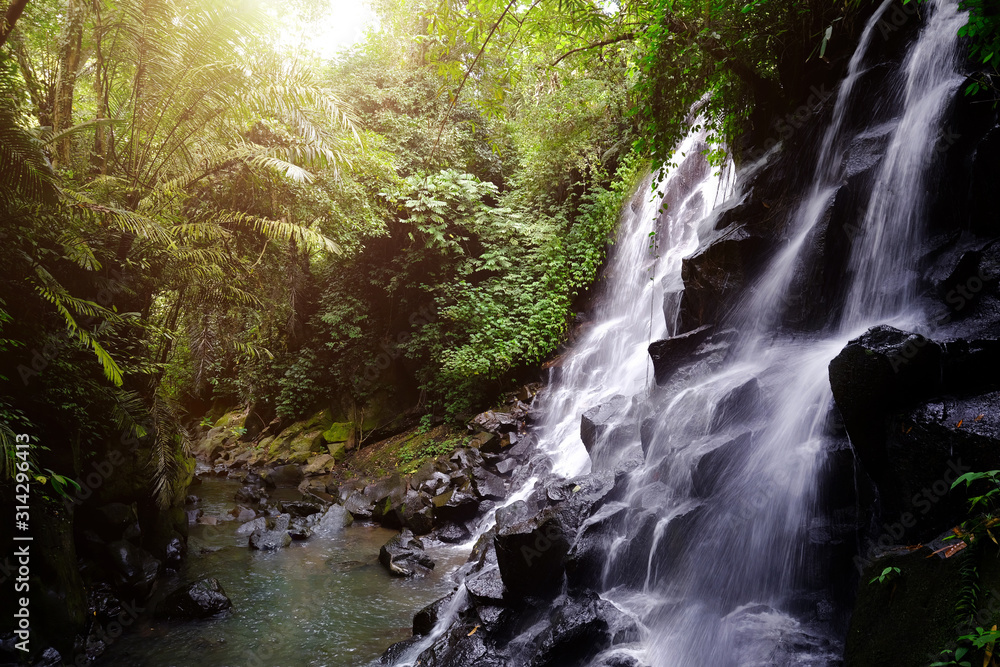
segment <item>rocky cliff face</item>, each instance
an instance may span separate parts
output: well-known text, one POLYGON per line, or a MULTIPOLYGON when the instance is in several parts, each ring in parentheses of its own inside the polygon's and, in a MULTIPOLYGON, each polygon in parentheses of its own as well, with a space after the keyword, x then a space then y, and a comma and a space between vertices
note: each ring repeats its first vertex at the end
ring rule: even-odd
MULTIPOLYGON (((921 664, 923 657, 940 653, 953 633, 942 618, 959 597, 969 568, 983 559, 979 549, 947 559, 943 549, 930 561, 899 547, 930 543, 968 517, 966 494, 951 490, 951 482, 966 471, 1000 469, 1000 212, 989 196, 1000 172, 1000 117, 994 107, 965 97, 960 89, 951 103, 930 158, 926 234, 918 253, 919 303, 928 317, 918 333, 881 324, 849 343, 830 364, 830 380, 836 404, 825 428, 828 441, 817 497, 824 509, 804 553, 839 609, 832 611, 844 631, 853 616, 846 648, 847 664, 921 664), (898 598, 868 583, 882 569, 920 560, 898 585, 898 598), (896 612, 901 604, 932 607, 924 617, 896 612)), ((427 665, 504 664, 588 664, 599 653, 603 664, 639 665, 637 656, 608 649, 633 640, 639 629, 613 605, 604 604, 598 593, 604 573, 599 544, 615 516, 624 476, 642 460, 640 452, 612 470, 572 480, 541 483, 529 497, 497 514, 497 525, 477 544, 460 591, 421 612, 415 638, 390 650, 382 660, 391 665, 408 651, 427 665), (436 621, 443 617, 448 630, 427 638, 436 621)), ((741 332, 729 328, 730 315, 746 299, 763 268, 788 239, 790 221, 807 193, 807 179, 832 104, 823 98, 771 156, 752 166, 741 200, 715 217, 713 228, 683 266, 683 290, 665 289, 665 313, 681 302, 678 336, 649 346, 659 386, 682 381, 696 365, 719 364, 741 332)), ((909 19, 879 33, 845 121, 853 139, 846 148, 843 175, 800 255, 780 327, 789 336, 825 331, 841 318, 852 245, 859 242, 863 208, 879 184, 876 177, 892 130, 887 108, 876 99, 887 78, 894 75, 921 22, 909 19)), ((706 460, 698 485, 711 487, 713 465, 725 465, 726 445, 713 452, 719 461, 706 460)), ((652 524, 621 548, 642 550, 653 534, 652 524)), ((685 517, 679 517, 659 540, 684 539, 685 517)), ((600 426, 600 410, 584 418, 584 436, 600 426)), ((982 595, 972 609, 985 609, 988 600, 982 595)), ((614 581, 627 580, 631 573, 614 573, 614 581)), ((998 570, 982 566, 984 578, 998 570)))

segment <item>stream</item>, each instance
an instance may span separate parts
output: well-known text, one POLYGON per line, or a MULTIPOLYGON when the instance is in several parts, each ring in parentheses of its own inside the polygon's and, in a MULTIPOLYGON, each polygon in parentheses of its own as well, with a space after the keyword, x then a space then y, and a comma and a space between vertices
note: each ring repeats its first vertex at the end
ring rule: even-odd
MULTIPOLYGON (((450 576, 468 555, 461 547, 429 547, 427 553, 438 563, 431 574, 421 579, 393 578, 377 561, 380 546, 397 532, 382 527, 355 523, 331 535, 318 535, 271 553, 248 549, 246 537, 235 536, 239 521, 225 521, 216 526, 190 525, 189 555, 179 576, 181 582, 216 577, 234 604, 231 614, 210 620, 180 623, 140 620, 140 626, 114 643, 99 665, 141 667, 236 667, 260 665, 290 667, 339 667, 364 664, 378 657, 391 643, 410 637, 413 613, 454 588, 450 576)), ((205 476, 202 484, 191 488, 201 499, 197 506, 208 516, 222 517, 235 506, 234 494, 241 485, 238 481, 205 476)), ((271 492, 272 500, 297 500, 302 496, 294 489, 278 489, 271 492)))

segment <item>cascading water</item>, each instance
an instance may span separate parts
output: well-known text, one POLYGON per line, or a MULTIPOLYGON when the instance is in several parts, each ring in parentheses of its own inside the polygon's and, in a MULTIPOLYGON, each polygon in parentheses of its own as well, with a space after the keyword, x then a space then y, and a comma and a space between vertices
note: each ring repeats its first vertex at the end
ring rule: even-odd
POLYGON ((728 168, 714 173, 700 153, 707 148, 703 134, 690 135, 674 154, 679 168, 661 184, 662 200, 649 197, 649 178, 641 187, 620 227, 619 238, 604 276, 604 288, 585 330, 560 365, 558 380, 541 396, 536 409, 543 419, 538 429, 539 447, 553 462, 552 472, 568 478, 586 472, 592 461, 580 440, 580 416, 587 408, 605 403, 616 396, 631 396, 643 392, 651 380, 649 359, 646 349, 649 341, 676 333, 676 317, 667 324, 659 309, 666 291, 681 289, 681 261, 698 247, 699 224, 712 225, 708 213, 729 195, 728 168), (657 221, 655 233, 649 227, 661 207, 666 208, 657 221))
MULTIPOLYGON (((542 418, 534 433, 547 462, 537 463, 509 503, 526 495, 548 471, 569 478, 591 469, 623 472, 626 486, 584 523, 579 535, 594 530, 605 553, 601 595, 640 621, 644 634, 638 646, 612 647, 608 652, 629 652, 653 667, 827 665, 840 661, 840 634, 828 595, 829 572, 820 555, 825 516, 817 492, 825 454, 843 441, 828 428, 832 398, 828 375, 829 362, 852 336, 889 318, 921 320, 912 303, 912 272, 923 209, 922 188, 944 109, 958 86, 957 32, 964 19, 953 0, 930 0, 927 21, 901 67, 878 96, 893 111, 891 121, 852 136, 845 123, 879 20, 891 2, 885 0, 865 27, 820 144, 812 183, 785 231, 787 241, 766 266, 744 299, 719 326, 679 333, 683 259, 734 231, 715 227, 725 211, 744 202, 745 184, 761 164, 747 166, 732 184, 713 173, 699 152, 704 137, 690 136, 678 150, 678 164, 664 182, 666 212, 657 217, 658 259, 652 250, 648 224, 660 202, 634 201, 623 222, 596 308, 534 409, 542 418), (780 326, 811 235, 821 227, 844 180, 856 138, 870 136, 888 137, 848 262, 849 278, 841 321, 824 333, 789 333, 780 326), (670 336, 686 344, 679 369, 656 380, 660 386, 650 393, 649 341, 670 336)), ((421 651, 442 637, 459 613, 467 592, 461 586, 442 612, 433 633, 411 647, 397 664, 414 664, 421 651)))
POLYGON ((715 333, 695 353, 706 358, 630 414, 640 425, 645 461, 631 476, 627 497, 620 503, 625 518, 607 545, 605 596, 637 614, 649 629, 644 660, 653 666, 827 664, 839 659, 839 646, 828 625, 829 607, 817 592, 822 584, 810 570, 809 524, 819 519, 816 503, 817 474, 827 442, 826 424, 831 402, 827 365, 851 336, 890 317, 920 317, 911 310, 914 250, 923 211, 922 187, 943 111, 962 79, 957 73, 957 31, 964 21, 953 0, 930 2, 930 18, 909 53, 898 78, 900 108, 850 261, 852 276, 842 325, 833 337, 786 341, 776 326, 805 241, 830 205, 841 169, 843 118, 884 3, 868 23, 839 94, 819 155, 811 191, 793 219, 788 246, 776 254, 746 302, 725 322, 732 330, 715 333))

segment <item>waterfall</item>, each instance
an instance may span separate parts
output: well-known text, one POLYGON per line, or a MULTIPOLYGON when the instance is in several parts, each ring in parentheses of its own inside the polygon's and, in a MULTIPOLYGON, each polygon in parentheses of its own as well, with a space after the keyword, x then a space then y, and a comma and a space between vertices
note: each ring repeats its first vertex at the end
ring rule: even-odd
POLYGON ((964 78, 957 70, 959 63, 957 32, 967 19, 966 13, 958 11, 957 3, 937 0, 930 4, 930 15, 921 37, 908 54, 904 63, 904 111, 884 157, 875 185, 871 201, 853 247, 849 271, 853 274, 842 325, 846 332, 856 332, 879 320, 907 316, 915 293, 916 276, 913 270, 913 250, 922 239, 921 218, 925 208, 927 171, 935 156, 944 146, 940 146, 941 118, 947 105, 964 78))
MULTIPOLYGON (((839 630, 833 627, 822 567, 814 562, 817 550, 809 535, 824 519, 816 495, 823 458, 833 441, 827 425, 832 399, 826 368, 851 336, 889 318, 921 319, 912 305, 914 264, 924 206, 923 190, 943 112, 960 83, 957 30, 965 21, 954 0, 928 2, 929 18, 882 98, 896 107, 889 138, 849 260, 850 279, 842 324, 825 334, 789 337, 777 326, 808 238, 822 221, 840 186, 850 139, 843 124, 877 24, 890 2, 884 2, 867 24, 841 86, 819 150, 811 188, 789 224, 787 245, 777 251, 742 304, 725 319, 729 331, 716 331, 698 349, 701 360, 646 399, 623 380, 634 373, 624 362, 625 350, 604 356, 616 365, 610 378, 602 357, 575 350, 573 357, 594 364, 572 390, 583 402, 549 399, 545 425, 565 424, 565 435, 555 439, 575 461, 581 447, 568 428, 584 410, 603 403, 619 419, 606 448, 629 452, 629 433, 640 438, 644 462, 630 475, 626 497, 603 514, 624 510, 616 533, 607 539, 602 595, 641 618, 646 629, 642 659, 653 667, 797 664, 831 665, 840 658, 839 630)), ((627 331, 607 314, 631 304, 602 304, 595 318, 593 338, 577 343, 595 353, 600 342, 613 331, 623 348, 637 334, 627 331)), ((703 243, 711 238, 713 214, 689 224, 703 243)), ((610 468, 617 462, 596 444, 590 451, 596 466, 610 468)), ((683 234, 678 239, 677 258, 691 252, 696 242, 683 234)), ((609 298, 630 298, 609 287, 609 298)), ((637 329, 646 323, 642 318, 626 326, 637 329)))
MULTIPOLYGON (((535 404, 537 448, 544 456, 507 504, 526 496, 550 471, 568 479, 589 471, 617 471, 616 493, 587 520, 583 530, 596 526, 605 563, 596 590, 642 624, 639 645, 625 649, 649 667, 813 665, 840 664, 842 632, 830 599, 826 508, 818 494, 825 455, 843 442, 830 426, 829 363, 851 337, 884 320, 923 322, 914 302, 913 270, 924 211, 924 184, 935 154, 934 140, 948 102, 959 86, 957 30, 965 20, 953 0, 928 0, 926 20, 901 67, 877 94, 892 119, 854 134, 847 124, 878 24, 891 2, 884 0, 865 26, 821 138, 809 188, 783 230, 784 240, 737 305, 716 326, 680 332, 684 259, 735 232, 715 227, 726 212, 747 202, 755 174, 772 154, 736 173, 731 166, 716 171, 703 159, 704 135, 692 133, 679 148, 661 188, 662 200, 649 199, 647 180, 626 211, 590 317, 554 369, 552 380, 535 404), (789 332, 780 325, 812 236, 821 229, 846 178, 855 140, 872 135, 884 136, 888 145, 873 172, 848 259, 842 315, 823 332, 789 332), (681 369, 654 382, 646 346, 661 338, 685 342, 681 369)), ((413 664, 421 650, 446 633, 465 594, 461 586, 430 635, 410 648, 400 664, 413 664)), ((595 663, 612 664, 611 655, 600 655, 595 663)), ((494 524, 488 518, 479 529, 480 536, 494 524)))

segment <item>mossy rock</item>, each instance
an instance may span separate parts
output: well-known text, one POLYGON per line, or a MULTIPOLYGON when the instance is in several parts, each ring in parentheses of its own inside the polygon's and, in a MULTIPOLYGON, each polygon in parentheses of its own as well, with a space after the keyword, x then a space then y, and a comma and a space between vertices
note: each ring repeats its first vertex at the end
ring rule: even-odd
POLYGON ((77 562, 73 532, 72 512, 59 504, 45 501, 33 504, 32 525, 33 543, 31 547, 32 558, 30 579, 32 630, 32 645, 51 643, 64 655, 73 655, 73 636, 83 631, 87 618, 87 602, 85 590, 77 562))
POLYGON ((291 440, 289 444, 289 448, 292 453, 317 453, 323 451, 325 443, 323 440, 323 434, 319 431, 313 431, 300 434, 291 440))
POLYGON ((950 558, 929 557, 927 548, 909 552, 893 552, 869 563, 862 574, 845 648, 845 667, 909 667, 932 663, 943 649, 954 646, 954 641, 959 635, 960 620, 956 611, 964 585, 961 570, 970 555, 968 551, 961 552, 950 558), (899 573, 882 582, 870 583, 888 567, 899 567, 899 573))
POLYGON ((328 443, 336 443, 345 442, 349 440, 354 430, 354 424, 351 422, 335 422, 322 434, 324 439, 328 443))
POLYGON ((348 454, 347 446, 347 442, 338 442, 327 445, 327 449, 334 462, 339 463, 345 460, 348 454))
POLYGON ((229 440, 235 438, 227 427, 214 427, 200 440, 195 444, 194 451, 195 456, 211 463, 226 449, 229 440))
POLYGON ((218 419, 214 424, 214 428, 224 428, 231 429, 243 427, 243 424, 246 417, 244 410, 241 409, 228 412, 218 419))
POLYGON ((177 462, 176 475, 171 485, 170 496, 170 506, 183 506, 187 495, 188 490, 194 477, 196 466, 196 458, 185 456, 182 452, 178 452, 175 457, 177 462))
POLYGON ((274 460, 291 452, 289 445, 292 438, 282 437, 280 436, 273 439, 267 447, 266 449, 262 449, 262 451, 266 451, 266 460, 274 460))

